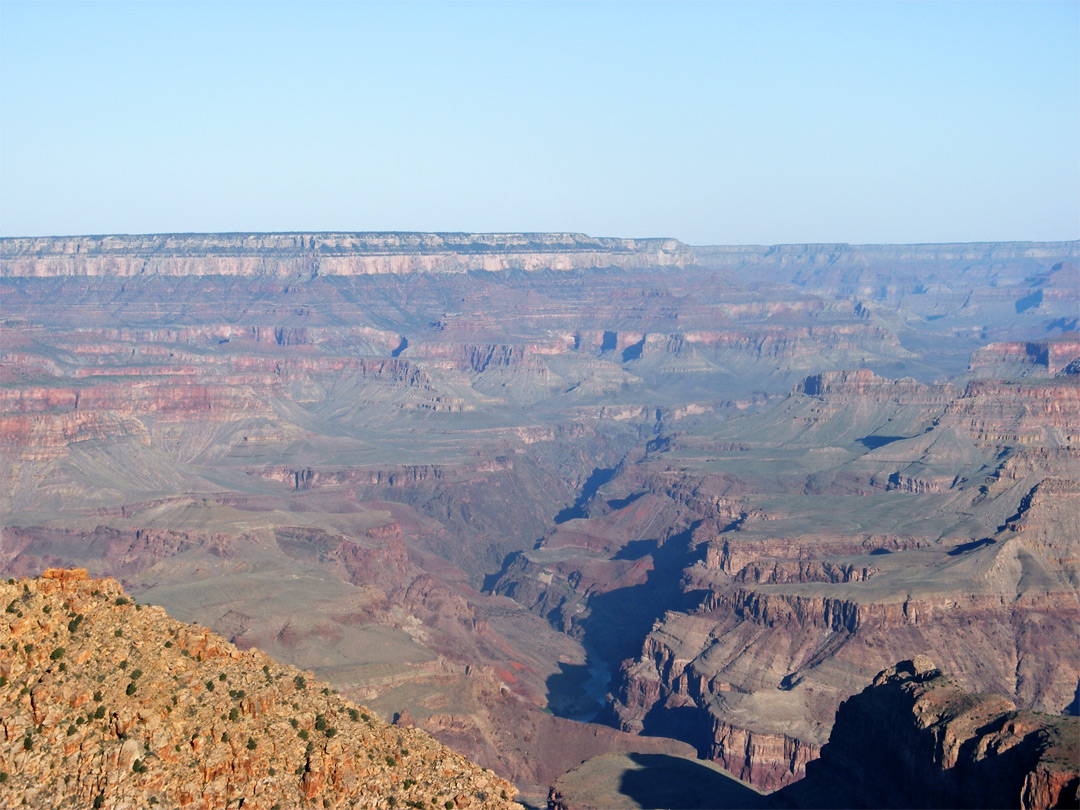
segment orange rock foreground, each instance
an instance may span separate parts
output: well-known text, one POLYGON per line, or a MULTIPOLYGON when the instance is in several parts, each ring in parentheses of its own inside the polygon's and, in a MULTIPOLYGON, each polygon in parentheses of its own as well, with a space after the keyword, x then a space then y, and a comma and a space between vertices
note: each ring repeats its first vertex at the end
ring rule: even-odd
POLYGON ((203 808, 443 808, 447 810, 513 807, 514 786, 449 750, 418 729, 391 727, 293 667, 281 666, 259 650, 242 651, 207 629, 171 620, 161 608, 136 604, 114 579, 90 580, 85 569, 49 569, 38 579, 8 580, 0 584, 0 806, 138 808, 153 806, 203 808))

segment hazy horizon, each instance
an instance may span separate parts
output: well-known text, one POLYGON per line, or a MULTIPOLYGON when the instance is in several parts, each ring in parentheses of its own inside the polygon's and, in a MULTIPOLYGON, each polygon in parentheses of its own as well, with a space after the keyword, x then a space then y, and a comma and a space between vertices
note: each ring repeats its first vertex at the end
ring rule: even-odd
POLYGON ((373 232, 566 232, 630 238, 670 237, 692 245, 905 244, 1076 240, 1080 233, 1080 9, 1076 3, 272 3, 2 3, 0 13, 0 235, 13 237, 174 233, 373 232))

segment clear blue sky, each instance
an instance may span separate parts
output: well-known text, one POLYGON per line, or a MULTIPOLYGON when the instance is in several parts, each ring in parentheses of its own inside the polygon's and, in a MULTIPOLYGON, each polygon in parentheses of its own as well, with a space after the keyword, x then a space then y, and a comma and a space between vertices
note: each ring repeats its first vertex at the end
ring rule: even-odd
POLYGON ((636 3, 25 3, 0 1, 0 233, 5 236, 129 232, 332 230, 581 231, 596 235, 673 236, 691 243, 880 242, 1076 239, 1080 234, 1080 2, 636 3))

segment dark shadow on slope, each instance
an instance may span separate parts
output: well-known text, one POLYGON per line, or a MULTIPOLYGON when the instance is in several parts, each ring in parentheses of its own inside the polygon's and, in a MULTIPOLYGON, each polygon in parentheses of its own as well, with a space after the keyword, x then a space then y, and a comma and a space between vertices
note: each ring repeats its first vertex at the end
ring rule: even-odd
POLYGON ((696 706, 678 706, 666 707, 661 703, 657 703, 643 718, 643 734, 650 736, 670 737, 687 743, 695 748, 699 757, 707 759, 713 738, 711 719, 709 715, 696 706))
POLYGON ((657 541, 653 540, 635 540, 627 543, 611 558, 612 560, 629 561, 639 560, 650 554, 654 554, 657 550, 657 541))
POLYGON ((497 583, 518 562, 522 555, 521 551, 515 551, 507 555, 504 559, 499 571, 485 575, 482 585, 483 592, 489 594, 494 594, 497 583))
MULTIPOLYGON (((703 596, 700 592, 683 593, 680 584, 683 569, 695 562, 699 555, 688 553, 688 547, 693 527, 672 537, 652 552, 653 567, 644 583, 594 595, 589 599, 589 615, 576 624, 575 633, 592 656, 597 656, 614 674, 622 660, 639 655, 645 637, 651 630, 655 621, 668 610, 685 610, 697 605, 703 596)), ((553 682, 551 678, 562 679, 562 675, 552 675, 548 683, 549 692, 554 686, 565 688, 565 679, 553 682)), ((613 723, 606 706, 595 722, 613 723)))
POLYGON ((607 507, 612 510, 616 511, 625 507, 637 500, 645 494, 641 492, 638 492, 623 498, 607 500, 607 507))
POLYGON ((570 520, 586 517, 585 506, 588 502, 604 484, 611 480, 615 472, 615 468, 596 468, 592 472, 577 497, 573 505, 563 509, 555 516, 554 521, 556 525, 564 523, 570 520))
POLYGON ((622 361, 627 362, 639 359, 641 357, 643 350, 645 341, 644 336, 640 341, 625 348, 622 353, 622 361))
POLYGON ((869 450, 874 450, 891 443, 905 439, 910 437, 900 436, 887 436, 873 435, 858 439, 857 442, 865 447, 869 450))
POLYGON ((762 808, 770 806, 766 798, 736 781, 702 764, 683 758, 659 754, 631 754, 629 758, 641 768, 624 772, 619 790, 642 808, 712 808, 762 808))
POLYGON ((554 715, 583 722, 591 722, 602 709, 604 705, 586 692, 591 675, 590 668, 587 663, 578 665, 559 662, 559 672, 549 676, 546 682, 548 704, 547 708, 554 715))
POLYGON ((981 539, 957 545, 951 550, 947 552, 948 556, 959 556, 965 553, 985 546, 994 544, 995 540, 991 538, 985 538, 981 539))
POLYGON ((1015 312, 1019 314, 1029 309, 1040 306, 1043 300, 1043 290, 1038 290, 1020 299, 1015 302, 1015 312))
POLYGON ((1046 331, 1049 332, 1054 330, 1058 330, 1062 332, 1075 331, 1080 323, 1080 319, 1077 318, 1067 319, 1063 317, 1050 322, 1046 326, 1046 331))
POLYGON ((655 621, 668 610, 684 610, 698 605, 700 594, 684 594, 680 586, 683 570, 697 559, 687 551, 692 529, 686 530, 670 538, 652 553, 653 569, 642 584, 595 595, 589 599, 589 616, 581 622, 583 643, 616 668, 622 660, 640 653, 642 643, 655 621))

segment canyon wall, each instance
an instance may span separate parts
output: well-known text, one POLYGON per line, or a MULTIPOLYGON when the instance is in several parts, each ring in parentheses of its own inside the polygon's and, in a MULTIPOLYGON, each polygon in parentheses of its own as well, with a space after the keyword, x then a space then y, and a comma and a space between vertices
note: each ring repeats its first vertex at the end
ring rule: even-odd
POLYGON ((1078 620, 1077 430, 1076 243, 913 246, 781 246, 774 248, 691 248, 671 240, 602 239, 575 234, 230 234, 0 239, 0 567, 8 577, 71 564, 120 579, 129 592, 316 674, 387 721, 401 716, 498 771, 539 802, 562 772, 595 753, 684 754, 691 749, 768 790, 796 780, 825 744, 838 706, 888 664, 928 651, 969 690, 1003 692, 1022 709, 1059 712, 1074 698, 1078 669, 1062 640, 1078 620))
POLYGON ((595 238, 580 234, 477 234, 363 233, 355 234, 187 234, 136 236, 7 238, 0 240, 0 276, 12 277, 84 276, 122 278, 142 275, 276 277, 346 276, 375 274, 491 272, 607 268, 680 267, 692 260, 690 249, 675 240, 595 238))

